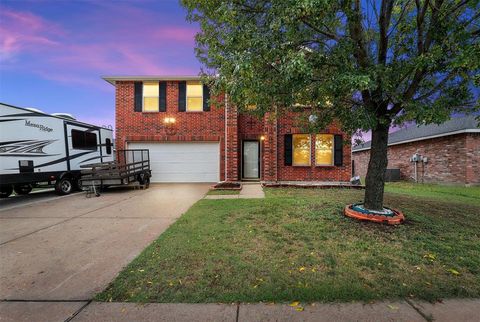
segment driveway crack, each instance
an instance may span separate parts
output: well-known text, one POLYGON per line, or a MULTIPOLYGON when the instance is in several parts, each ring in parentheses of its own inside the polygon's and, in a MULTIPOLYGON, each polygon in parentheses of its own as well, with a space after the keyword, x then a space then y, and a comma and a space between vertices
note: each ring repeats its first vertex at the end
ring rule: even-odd
POLYGON ((434 320, 432 316, 426 314, 419 308, 412 303, 409 299, 405 298, 405 302, 411 306, 415 311, 423 317, 426 321, 431 322, 434 320))

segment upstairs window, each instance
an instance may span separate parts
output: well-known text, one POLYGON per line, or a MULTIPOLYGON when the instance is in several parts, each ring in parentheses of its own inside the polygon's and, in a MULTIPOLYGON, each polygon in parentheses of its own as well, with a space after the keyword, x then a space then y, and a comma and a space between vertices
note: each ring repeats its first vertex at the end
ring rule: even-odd
POLYGON ((147 82, 143 82, 143 111, 146 112, 158 112, 159 110, 159 83, 157 82, 149 82, 145 81, 147 82))
POLYGON ((187 100, 186 109, 188 111, 203 111, 203 87, 200 81, 188 81, 186 85, 186 96, 187 100))
POLYGON ((317 134, 315 138, 315 164, 321 166, 330 166, 334 164, 334 136, 330 134, 317 134))
POLYGON ((74 149, 87 150, 97 150, 97 136, 95 133, 84 131, 72 129, 71 132, 72 142, 72 146, 74 149))
POLYGON ((294 134, 292 139, 293 151, 293 166, 308 166, 312 163, 310 162, 311 156, 311 142, 309 134, 294 134))

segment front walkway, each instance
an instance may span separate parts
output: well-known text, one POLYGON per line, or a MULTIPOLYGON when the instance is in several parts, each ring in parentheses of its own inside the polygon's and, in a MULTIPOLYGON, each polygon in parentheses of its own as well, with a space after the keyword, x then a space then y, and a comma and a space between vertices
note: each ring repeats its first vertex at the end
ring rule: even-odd
POLYGON ((254 182, 256 183, 242 183, 242 189, 241 189, 239 194, 237 195, 208 195, 203 199, 260 199, 265 198, 265 196, 264 192, 260 183, 254 182))
POLYGON ((123 303, 83 302, 0 302, 0 321, 144 321, 246 321, 250 322, 259 321, 353 321, 407 321, 411 322, 420 321, 460 321, 464 322, 477 321, 480 314, 480 299, 452 299, 434 304, 414 300, 390 302, 378 302, 370 304, 354 303, 322 304, 315 303, 306 305, 268 304, 163 304, 159 303, 145 304, 123 303))

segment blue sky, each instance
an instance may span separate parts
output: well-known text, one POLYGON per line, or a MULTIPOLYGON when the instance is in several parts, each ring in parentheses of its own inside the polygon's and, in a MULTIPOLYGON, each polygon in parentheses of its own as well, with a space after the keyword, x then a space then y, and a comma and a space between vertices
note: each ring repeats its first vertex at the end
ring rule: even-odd
POLYGON ((48 113, 61 112, 71 113, 80 120, 100 125, 114 125, 114 87, 100 78, 104 75, 198 74, 201 67, 194 54, 194 36, 199 28, 185 20, 186 13, 176 0, 146 1, 10 1, 1 0, 0 5, 0 102, 25 107, 35 107, 48 113))

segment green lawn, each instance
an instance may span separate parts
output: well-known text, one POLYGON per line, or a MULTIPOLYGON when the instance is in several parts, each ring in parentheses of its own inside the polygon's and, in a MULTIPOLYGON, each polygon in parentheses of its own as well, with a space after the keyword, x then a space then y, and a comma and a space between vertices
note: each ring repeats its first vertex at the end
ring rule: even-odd
POLYGON ((216 190, 212 189, 206 194, 209 195, 238 195, 240 192, 240 190, 236 190, 220 189, 216 190))
POLYGON ((295 300, 307 302, 391 299, 408 297, 432 300, 451 297, 480 297, 480 206, 475 197, 478 188, 451 188, 397 184, 388 184, 385 205, 403 210, 407 219, 404 225, 390 226, 355 221, 342 215, 342 208, 347 203, 361 201, 363 191, 354 190, 288 189, 266 189, 266 199, 200 200, 185 214, 123 270, 107 289, 97 296, 98 300, 153 302, 251 302, 264 301, 285 302, 295 300))

